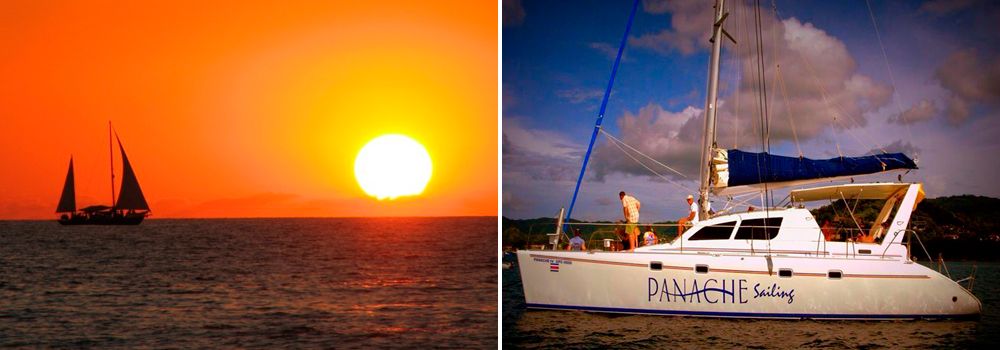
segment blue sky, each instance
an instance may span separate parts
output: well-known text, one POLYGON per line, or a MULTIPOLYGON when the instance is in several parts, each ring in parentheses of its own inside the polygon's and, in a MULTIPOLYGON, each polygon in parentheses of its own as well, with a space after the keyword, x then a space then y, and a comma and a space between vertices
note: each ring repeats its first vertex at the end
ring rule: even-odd
MULTIPOLYGON (((874 150, 902 151, 917 159, 920 169, 905 176, 903 180, 923 182, 930 198, 967 193, 1000 197, 1000 166, 991 158, 1000 151, 1000 86, 1000 5, 987 1, 954 1, 870 2, 891 69, 892 80, 865 1, 774 1, 761 4, 772 153, 820 158, 867 154, 874 150)), ((502 178, 503 216, 514 218, 552 216, 568 205, 631 6, 631 1, 503 1, 502 54, 502 178)), ((670 182, 658 178, 599 136, 573 217, 586 220, 617 219, 621 214, 616 193, 621 190, 635 194, 643 203, 643 221, 674 219, 683 215, 685 196, 696 188, 707 70, 711 4, 707 1, 642 1, 635 20, 604 119, 605 131, 687 176, 667 175, 670 182)), ((728 1, 727 29, 742 44, 724 46, 720 96, 719 145, 760 152, 759 131, 754 131, 757 89, 747 68, 752 62, 749 1, 728 1)), ((858 180, 891 180, 885 176, 868 176, 858 180)), ((649 165, 666 176, 666 169, 649 165)))

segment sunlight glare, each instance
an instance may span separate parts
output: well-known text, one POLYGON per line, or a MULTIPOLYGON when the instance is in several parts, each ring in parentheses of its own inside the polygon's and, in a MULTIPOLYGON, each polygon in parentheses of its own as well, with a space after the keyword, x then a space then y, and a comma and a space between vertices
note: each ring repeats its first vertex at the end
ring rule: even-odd
POLYGON ((365 193, 378 199, 394 199, 401 196, 409 196, 421 194, 431 177, 432 168, 430 156, 424 147, 420 143, 409 137, 397 134, 386 134, 378 137, 368 142, 359 152, 355 161, 355 176, 360 186, 365 193))

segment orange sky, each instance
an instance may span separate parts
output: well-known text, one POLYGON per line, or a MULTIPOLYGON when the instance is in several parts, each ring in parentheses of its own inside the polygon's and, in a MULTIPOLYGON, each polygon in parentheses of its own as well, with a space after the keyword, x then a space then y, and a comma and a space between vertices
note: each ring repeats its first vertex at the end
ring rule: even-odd
MULTIPOLYGON (((0 219, 27 218, 53 219, 71 153, 75 158, 77 206, 110 203, 107 120, 113 120, 155 217, 410 216, 497 215, 497 7, 495 3, 450 0, 447 5, 410 2, 273 1, 207 5, 201 1, 128 2, 78 1, 54 2, 25 1, 0 3, 0 219), (381 202, 365 196, 353 178, 353 159, 365 142, 384 133, 403 133, 423 143, 432 157, 435 172, 422 196, 381 202)), ((116 173, 120 174, 120 160, 116 153, 116 173)))

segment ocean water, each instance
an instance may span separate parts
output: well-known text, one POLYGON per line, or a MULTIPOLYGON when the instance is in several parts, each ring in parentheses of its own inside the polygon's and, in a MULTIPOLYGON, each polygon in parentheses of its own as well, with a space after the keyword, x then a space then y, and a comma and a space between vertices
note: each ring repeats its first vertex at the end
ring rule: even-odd
POLYGON ((169 347, 180 348, 277 348, 281 347, 308 348, 495 348, 497 343, 497 218, 254 219, 186 220, 148 220, 138 227, 83 226, 64 227, 52 222, 0 222, 0 347, 101 348, 169 347))
MULTIPOLYGON (((588 349, 619 348, 782 348, 786 349, 813 348, 998 348, 1000 344, 1000 263, 975 263, 978 267, 977 278, 973 291, 983 304, 982 318, 974 321, 816 321, 731 319, 643 315, 627 315, 570 311, 526 310, 521 281, 516 264, 509 269, 502 270, 503 347, 535 349, 562 348, 588 349)), ((974 263, 966 262, 952 262, 947 265, 953 277, 964 277, 969 274, 974 263)), ((503 261, 512 261, 517 259, 505 256, 503 261)))

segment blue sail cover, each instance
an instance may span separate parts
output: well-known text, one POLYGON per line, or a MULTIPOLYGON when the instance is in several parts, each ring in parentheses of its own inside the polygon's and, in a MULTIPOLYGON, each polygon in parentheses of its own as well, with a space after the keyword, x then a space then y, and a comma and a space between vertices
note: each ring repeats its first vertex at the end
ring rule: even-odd
POLYGON ((727 186, 734 186, 790 181, 869 174, 898 169, 917 169, 915 162, 902 153, 887 153, 876 155, 856 157, 840 157, 828 159, 814 159, 773 155, 766 153, 758 153, 735 150, 727 150, 729 175, 727 186))

